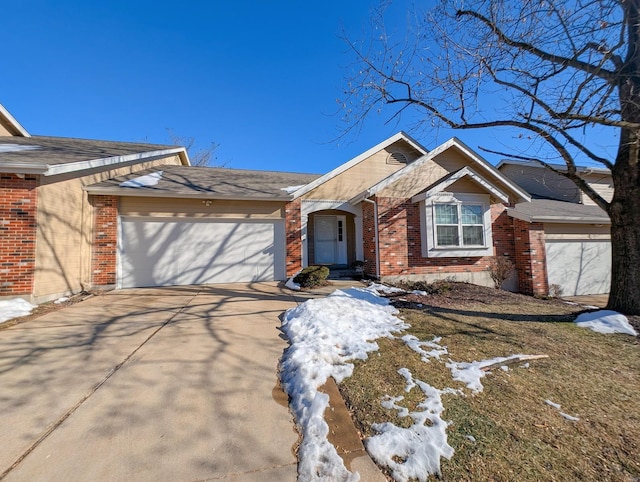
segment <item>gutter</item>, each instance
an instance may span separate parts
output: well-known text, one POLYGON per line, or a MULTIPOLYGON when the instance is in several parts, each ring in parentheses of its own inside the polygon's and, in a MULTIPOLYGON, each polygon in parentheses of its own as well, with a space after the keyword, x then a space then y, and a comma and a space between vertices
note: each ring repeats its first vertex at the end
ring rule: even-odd
POLYGON ((86 192, 93 195, 109 195, 123 197, 173 198, 180 199, 219 200, 236 200, 259 201, 290 202, 293 197, 290 195, 285 197, 267 196, 235 196, 227 194, 213 193, 208 193, 204 191, 198 191, 191 193, 170 192, 165 190, 148 188, 150 190, 142 190, 146 188, 115 187, 100 187, 84 186, 82 189, 86 192))
POLYGON ((380 280, 380 264, 379 241, 379 235, 378 212, 378 206, 376 202, 372 200, 366 198, 361 201, 373 204, 374 210, 374 226, 375 244, 376 266, 376 279, 380 280))

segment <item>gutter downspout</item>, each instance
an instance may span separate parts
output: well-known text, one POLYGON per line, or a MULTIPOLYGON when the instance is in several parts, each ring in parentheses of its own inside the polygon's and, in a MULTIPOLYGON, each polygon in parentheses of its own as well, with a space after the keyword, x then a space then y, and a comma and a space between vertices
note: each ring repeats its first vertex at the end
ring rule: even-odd
POLYGON ((376 269, 376 279, 380 280, 380 264, 379 241, 379 236, 378 213, 378 206, 376 202, 372 200, 366 198, 361 201, 373 204, 374 210, 374 223, 375 245, 376 269))

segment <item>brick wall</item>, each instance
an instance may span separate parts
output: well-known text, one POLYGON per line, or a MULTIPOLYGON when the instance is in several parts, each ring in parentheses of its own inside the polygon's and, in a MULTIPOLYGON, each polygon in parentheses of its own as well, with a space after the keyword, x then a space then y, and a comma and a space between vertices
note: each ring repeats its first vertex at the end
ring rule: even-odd
POLYGON ((291 277, 302 268, 302 247, 301 200, 296 200, 286 204, 285 209, 286 250, 286 273, 287 277, 291 277))
POLYGON ((116 263, 117 241, 117 231, 118 197, 114 196, 90 196, 90 201, 94 209, 94 223, 92 247, 92 286, 108 286, 116 284, 116 263))
POLYGON ((548 281, 546 269, 546 256, 544 236, 544 229, 542 223, 530 223, 517 219, 513 219, 514 240, 515 252, 516 268, 518 272, 519 284, 519 291, 525 294, 537 296, 546 296, 548 293, 548 281))
POLYGON ((37 214, 37 191, 38 177, 27 175, 23 178, 10 174, 0 173, 0 296, 28 295, 33 292, 35 269, 35 261, 37 214))
MULTIPOLYGON (((420 206, 409 199, 385 198, 378 198, 381 268, 381 276, 426 275, 442 274, 444 278, 450 274, 488 271, 493 256, 468 257, 428 258, 422 256, 420 206)), ((513 253, 513 234, 503 205, 499 204, 492 207, 492 221, 497 224, 497 229, 494 233, 494 245, 500 252, 513 253)))

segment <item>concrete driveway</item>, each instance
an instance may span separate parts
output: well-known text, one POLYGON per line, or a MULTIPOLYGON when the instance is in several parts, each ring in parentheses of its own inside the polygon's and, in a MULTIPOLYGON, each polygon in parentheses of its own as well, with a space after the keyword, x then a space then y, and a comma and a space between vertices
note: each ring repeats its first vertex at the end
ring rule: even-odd
POLYGON ((71 480, 174 481, 216 480, 249 481, 295 481, 297 460, 293 452, 297 437, 284 395, 277 385, 276 368, 286 343, 280 336, 278 315, 297 303, 288 290, 281 290, 274 282, 248 285, 226 285, 126 290, 112 292, 0 331, 0 478, 13 481, 71 480))

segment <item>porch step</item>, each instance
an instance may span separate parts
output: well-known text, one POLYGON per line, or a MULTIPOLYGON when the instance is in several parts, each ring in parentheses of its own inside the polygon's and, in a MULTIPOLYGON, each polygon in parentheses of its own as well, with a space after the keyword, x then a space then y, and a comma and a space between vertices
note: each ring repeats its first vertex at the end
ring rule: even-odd
POLYGON ((362 278, 362 273, 352 269, 346 268, 342 269, 342 268, 335 269, 330 267, 330 273, 328 279, 346 279, 344 278, 351 279, 358 279, 362 278))

